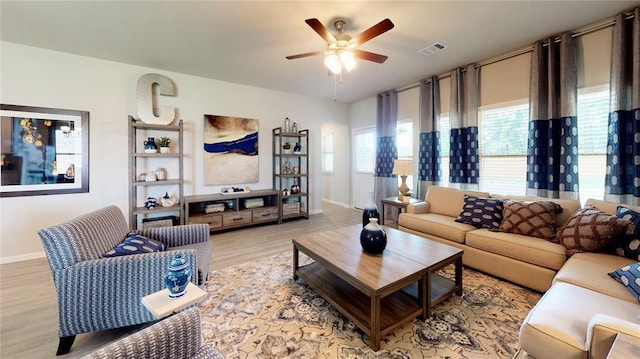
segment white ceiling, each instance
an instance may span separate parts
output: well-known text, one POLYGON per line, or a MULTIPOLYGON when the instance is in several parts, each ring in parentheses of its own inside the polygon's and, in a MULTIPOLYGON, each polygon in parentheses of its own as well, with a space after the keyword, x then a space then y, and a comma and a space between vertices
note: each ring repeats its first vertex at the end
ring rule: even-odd
POLYGON ((373 96, 380 92, 413 84, 424 77, 443 74, 454 68, 523 48, 540 39, 609 18, 617 13, 640 5, 638 1, 327 1, 42 1, 0 1, 1 21, 1 40, 98 58, 331 100, 334 100, 334 76, 329 76, 320 56, 287 61, 284 56, 301 53, 326 50, 326 43, 303 20, 316 17, 333 33, 333 22, 338 19, 346 20, 346 33, 354 36, 385 18, 390 18, 395 25, 393 29, 362 45, 361 49, 390 56, 384 64, 359 60, 356 68, 343 76, 343 83, 336 86, 336 97, 339 102, 350 103, 373 96), (448 48, 429 57, 417 52, 435 42, 444 43, 448 48))

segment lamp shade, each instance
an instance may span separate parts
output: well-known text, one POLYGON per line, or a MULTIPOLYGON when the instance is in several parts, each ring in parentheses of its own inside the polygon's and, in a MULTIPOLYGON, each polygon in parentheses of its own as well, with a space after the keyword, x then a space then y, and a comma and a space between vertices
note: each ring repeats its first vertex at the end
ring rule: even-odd
POLYGON ((392 174, 397 175, 411 175, 413 172, 412 165, 412 161, 410 160, 400 160, 396 159, 395 161, 394 159, 394 165, 392 174))

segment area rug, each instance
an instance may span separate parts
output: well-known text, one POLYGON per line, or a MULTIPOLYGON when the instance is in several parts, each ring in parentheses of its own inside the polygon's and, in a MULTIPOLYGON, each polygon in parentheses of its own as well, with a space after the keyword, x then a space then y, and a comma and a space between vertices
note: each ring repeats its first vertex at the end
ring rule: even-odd
MULTIPOLYGON (((230 267, 210 273, 206 285, 209 296, 201 305, 204 341, 211 345, 228 358, 511 358, 517 351, 519 327, 527 313, 540 298, 540 294, 465 267, 463 273, 463 295, 451 297, 435 307, 431 318, 425 321, 417 319, 382 337, 380 350, 376 352, 369 347, 370 338, 300 280, 292 281, 292 253, 284 253, 257 261, 230 267)), ((453 266, 440 273, 453 279, 453 266)), ((301 264, 310 263, 310 258, 301 258, 301 264)))

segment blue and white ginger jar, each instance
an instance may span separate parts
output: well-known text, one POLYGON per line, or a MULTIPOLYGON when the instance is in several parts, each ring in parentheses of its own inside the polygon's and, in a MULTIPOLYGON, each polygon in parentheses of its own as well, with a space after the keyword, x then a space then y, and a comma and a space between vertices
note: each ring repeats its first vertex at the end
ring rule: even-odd
POLYGON ((186 288, 191 279, 191 270, 188 261, 184 258, 182 254, 176 254, 172 260, 168 268, 164 278, 164 282, 169 292, 169 298, 176 298, 183 295, 187 292, 186 288))
POLYGON ((386 234, 382 228, 378 223, 378 218, 373 217, 368 220, 370 221, 362 230, 360 234, 360 242, 363 249, 366 252, 374 254, 379 254, 383 252, 386 247, 387 242, 387 238, 386 234))

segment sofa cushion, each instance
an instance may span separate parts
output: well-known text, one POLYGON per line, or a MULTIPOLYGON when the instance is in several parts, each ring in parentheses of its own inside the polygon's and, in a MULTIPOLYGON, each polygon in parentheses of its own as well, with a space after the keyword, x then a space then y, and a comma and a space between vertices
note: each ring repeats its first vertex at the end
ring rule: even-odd
POLYGON ((102 255, 105 258, 127 255, 157 252, 165 250, 165 246, 162 242, 156 241, 135 233, 129 233, 121 243, 113 249, 102 255))
POLYGON ((469 224, 475 227, 480 228, 499 229, 502 218, 503 205, 501 200, 475 196, 465 195, 464 198, 464 204, 459 215, 455 220, 457 222, 469 224))
POLYGON ((562 228, 558 230, 556 238, 567 250, 568 255, 580 252, 587 252, 596 251, 603 248, 613 241, 615 237, 624 231, 630 222, 597 210, 593 207, 588 206, 577 211, 562 228))
POLYGON ((608 274, 612 277, 614 278, 626 287, 636 300, 640 302, 640 262, 637 262, 630 265, 624 266, 608 274))
POLYGON ((423 233, 427 236, 434 236, 460 243, 464 243, 467 232, 477 229, 473 226, 466 224, 455 222, 454 217, 443 215, 430 213, 426 214, 418 214, 402 213, 399 217, 398 222, 399 226, 405 227, 409 229, 423 233))
POLYGON ((555 218, 555 214, 560 210, 560 206, 553 202, 549 201, 517 201, 508 199, 504 201, 503 221, 499 229, 504 232, 519 234, 541 238, 555 242, 556 229, 555 218))
POLYGON ((425 199, 430 205, 430 213, 445 215, 456 218, 458 216, 464 203, 464 194, 480 197, 488 197, 491 195, 487 192, 470 191, 444 187, 436 186, 429 186, 425 199))
POLYGON ((601 313, 632 322, 638 324, 638 304, 624 301, 571 284, 559 282, 552 286, 529 313, 521 326, 519 343, 521 348, 534 357, 539 358, 587 358, 587 333, 590 320, 596 314, 601 313))
POLYGON ((613 247, 616 253, 621 256, 640 261, 640 213, 626 207, 618 206, 616 212, 617 217, 630 221, 631 223, 627 228, 626 232, 620 235, 614 240, 613 247))
POLYGON ((560 206, 561 210, 555 214, 555 223, 557 228, 564 225, 575 212, 582 207, 580 200, 557 199, 553 198, 544 198, 533 196, 522 196, 508 195, 492 194, 491 197, 504 200, 507 199, 519 201, 538 201, 542 200, 554 202, 560 206))
POLYGON ((554 277, 553 282, 563 282, 572 284, 605 294, 609 296, 634 303, 636 302, 632 295, 621 285, 607 274, 621 267, 634 263, 634 261, 630 259, 611 254, 599 253, 584 253, 577 253, 570 257, 554 277))
POLYGON ((560 269, 566 260, 565 248, 559 244, 553 243, 540 238, 509 233, 499 232, 495 232, 485 229, 479 229, 467 233, 465 244, 471 247, 539 266, 555 270, 560 269))

